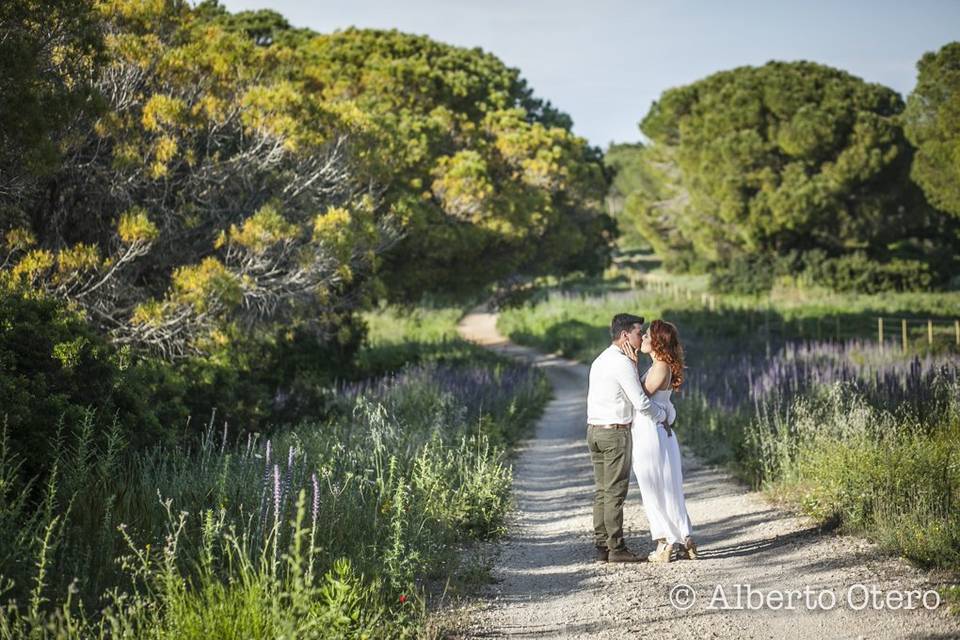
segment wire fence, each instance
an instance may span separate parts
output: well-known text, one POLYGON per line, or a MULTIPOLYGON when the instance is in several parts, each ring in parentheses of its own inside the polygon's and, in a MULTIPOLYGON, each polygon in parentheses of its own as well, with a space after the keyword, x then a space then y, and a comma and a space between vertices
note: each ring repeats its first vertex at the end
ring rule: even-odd
POLYGON ((909 351, 911 347, 924 344, 929 347, 942 342, 953 342, 954 346, 960 349, 960 319, 949 320, 928 318, 927 319, 877 317, 877 339, 881 349, 898 345, 905 352, 909 351))

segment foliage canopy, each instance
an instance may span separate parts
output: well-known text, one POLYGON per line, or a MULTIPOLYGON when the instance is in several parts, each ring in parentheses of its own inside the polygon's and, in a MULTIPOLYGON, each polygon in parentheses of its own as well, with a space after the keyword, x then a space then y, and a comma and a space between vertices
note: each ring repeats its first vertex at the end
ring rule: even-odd
POLYGON ((948 260, 950 242, 956 238, 949 221, 927 204, 909 178, 912 150, 899 124, 904 104, 894 91, 835 69, 808 62, 772 62, 760 67, 744 67, 718 73, 693 84, 665 91, 640 124, 653 145, 640 151, 650 179, 627 199, 626 211, 654 246, 673 266, 690 267, 725 264, 740 256, 780 256, 818 251, 829 258, 861 252, 878 262, 921 255, 948 260))
POLYGON ((934 206, 960 217, 960 42, 951 42, 936 52, 927 52, 917 64, 918 72, 917 85, 908 99, 904 117, 906 135, 917 148, 911 174, 934 206))
MULTIPOLYGON (((56 0, 40 3, 17 0, 5 7, 4 24, 28 24, 43 37, 56 36, 75 46, 88 82, 82 97, 96 96, 99 109, 77 107, 67 115, 73 131, 59 163, 49 164, 31 197, 4 198, 0 232, 3 286, 40 291, 71 302, 118 344, 127 344, 172 360, 203 355, 233 365, 255 343, 309 335, 323 343, 355 344, 354 314, 378 297, 416 301, 424 292, 465 294, 502 281, 571 269, 597 270, 606 264, 614 227, 600 209, 606 184, 598 152, 570 132, 570 119, 534 96, 518 72, 480 49, 464 49, 393 31, 351 30, 324 35, 293 27, 271 10, 231 14, 213 1, 193 7, 182 1, 152 3, 118 0, 73 5, 65 19, 56 0), (39 14, 43 7, 53 12, 47 21, 31 22, 22 16, 39 14)), ((2 79, 9 84, 69 86, 79 72, 62 61, 50 69, 21 65, 2 79)), ((11 154, 27 154, 34 142, 10 139, 11 154)), ((33 126, 42 138, 58 121, 51 117, 33 126)))

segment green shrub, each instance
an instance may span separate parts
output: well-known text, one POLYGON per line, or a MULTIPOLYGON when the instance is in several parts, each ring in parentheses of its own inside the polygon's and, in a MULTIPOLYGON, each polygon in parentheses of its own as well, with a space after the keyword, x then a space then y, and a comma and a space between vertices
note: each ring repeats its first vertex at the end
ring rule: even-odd
POLYGON ((727 264, 712 271, 710 279, 710 290, 719 293, 738 293, 748 295, 757 295, 768 292, 773 286, 776 274, 772 260, 757 256, 738 256, 730 260, 727 264))
POLYGON ((814 282, 840 292, 878 293, 892 291, 920 291, 929 289, 934 282, 934 275, 929 265, 919 260, 895 259, 888 262, 881 262, 871 259, 863 251, 837 257, 818 259, 812 256, 808 257, 805 275, 814 282))
POLYGON ((709 288, 716 293, 758 295, 768 293, 780 276, 800 281, 806 286, 815 285, 826 287, 840 293, 863 293, 867 294, 929 290, 936 282, 937 276, 929 261, 902 257, 884 261, 872 258, 862 251, 831 257, 821 250, 812 250, 804 254, 793 252, 774 257, 740 255, 721 265, 716 265, 710 275, 709 288))
POLYGON ((87 414, 94 415, 94 442, 100 444, 111 423, 119 425, 122 436, 134 449, 161 442, 171 442, 187 416, 181 389, 168 371, 150 362, 134 363, 128 351, 113 347, 97 334, 76 314, 57 301, 5 292, 0 294, 0 421, 5 421, 10 439, 10 448, 23 457, 23 471, 29 477, 44 472, 51 462, 51 445, 62 424, 66 431, 59 438, 69 437, 75 426, 83 423, 87 414))

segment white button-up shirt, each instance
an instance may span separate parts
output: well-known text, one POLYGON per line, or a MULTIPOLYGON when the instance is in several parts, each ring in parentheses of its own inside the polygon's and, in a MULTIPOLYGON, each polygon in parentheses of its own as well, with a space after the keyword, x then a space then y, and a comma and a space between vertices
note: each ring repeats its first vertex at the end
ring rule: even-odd
POLYGON ((663 408, 651 402, 642 389, 635 364, 616 345, 611 345, 594 360, 590 367, 587 400, 587 422, 594 425, 609 424, 624 424, 633 422, 634 411, 648 416, 656 423, 664 422, 667 416, 663 408))

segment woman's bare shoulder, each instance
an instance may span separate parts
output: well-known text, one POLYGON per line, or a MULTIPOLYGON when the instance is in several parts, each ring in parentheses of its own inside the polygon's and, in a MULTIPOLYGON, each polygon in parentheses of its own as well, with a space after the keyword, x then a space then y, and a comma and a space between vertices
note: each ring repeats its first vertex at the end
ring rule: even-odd
POLYGON ((663 379, 658 389, 664 389, 669 388, 669 385, 672 379, 672 371, 670 365, 662 361, 654 361, 650 369, 650 373, 655 373, 657 379, 663 379))
POLYGON ((670 372, 670 365, 664 361, 656 360, 652 363, 650 371, 666 372, 670 372))

